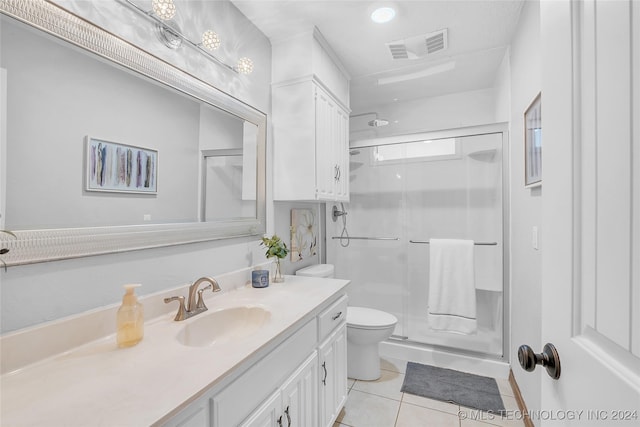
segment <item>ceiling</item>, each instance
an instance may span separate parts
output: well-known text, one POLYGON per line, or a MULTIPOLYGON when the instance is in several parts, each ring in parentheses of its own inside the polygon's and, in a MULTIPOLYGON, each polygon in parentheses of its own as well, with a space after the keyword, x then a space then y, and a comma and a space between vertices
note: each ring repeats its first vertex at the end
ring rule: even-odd
POLYGON ((390 23, 375 24, 368 18, 375 1, 301 0, 232 0, 236 7, 256 25, 270 40, 277 40, 297 34, 316 26, 337 55, 350 75, 350 101, 353 114, 371 110, 377 106, 394 102, 493 87, 496 73, 512 37, 524 0, 429 0, 395 1, 397 15, 390 23), (448 49, 417 59, 393 59, 386 43, 434 32, 447 28, 448 49), (384 81, 398 79, 403 81, 380 84, 379 80, 384 81))

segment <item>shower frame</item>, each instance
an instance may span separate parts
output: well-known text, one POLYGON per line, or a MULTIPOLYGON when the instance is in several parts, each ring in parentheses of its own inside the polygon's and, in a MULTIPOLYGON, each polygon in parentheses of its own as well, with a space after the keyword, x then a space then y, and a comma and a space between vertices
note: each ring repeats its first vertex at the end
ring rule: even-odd
MULTIPOLYGON (((501 157, 502 177, 502 271, 503 275, 502 306, 502 355, 500 356, 442 345, 426 343, 403 338, 390 338, 388 342, 396 342, 409 345, 418 349, 423 349, 429 351, 450 353, 488 360, 495 360, 501 362, 509 362, 510 358, 510 225, 509 209, 510 205, 510 182, 508 122, 441 130, 351 141, 349 149, 368 148, 382 145, 401 144, 425 140, 430 140, 467 137, 491 134, 501 134, 502 159, 501 157)), ((327 204, 329 210, 333 204, 327 204)))

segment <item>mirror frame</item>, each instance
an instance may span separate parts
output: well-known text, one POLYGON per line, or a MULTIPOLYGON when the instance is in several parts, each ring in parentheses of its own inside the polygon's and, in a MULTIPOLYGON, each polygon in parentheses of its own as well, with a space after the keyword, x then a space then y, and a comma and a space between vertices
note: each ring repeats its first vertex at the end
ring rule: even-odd
POLYGON ((97 255, 222 239, 263 235, 266 229, 266 114, 233 97, 228 94, 91 23, 45 0, 0 0, 1 13, 70 43, 109 61, 170 87, 239 117, 258 126, 257 181, 256 203, 257 207, 256 218, 245 218, 212 222, 181 223, 30 230, 11 230, 16 237, 0 232, 0 247, 10 251, 0 257, 8 266, 12 266, 97 255))

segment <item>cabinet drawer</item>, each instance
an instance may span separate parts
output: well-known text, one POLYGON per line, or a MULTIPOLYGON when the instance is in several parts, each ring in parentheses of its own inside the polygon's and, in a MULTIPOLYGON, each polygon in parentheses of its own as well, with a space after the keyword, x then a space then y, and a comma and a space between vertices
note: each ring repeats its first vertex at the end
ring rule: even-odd
POLYGON ((344 321, 346 321, 347 311, 347 304, 348 300, 347 296, 343 296, 318 316, 319 334, 318 333, 320 342, 333 330, 344 321))

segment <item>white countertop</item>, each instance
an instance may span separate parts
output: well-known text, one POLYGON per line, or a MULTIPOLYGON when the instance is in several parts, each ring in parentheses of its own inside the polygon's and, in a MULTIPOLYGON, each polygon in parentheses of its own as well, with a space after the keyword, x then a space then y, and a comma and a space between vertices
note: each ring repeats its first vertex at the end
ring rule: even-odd
POLYGON ((182 322, 173 321, 176 312, 148 321, 145 325, 144 339, 135 347, 118 349, 113 335, 7 374, 0 377, 0 426, 146 426, 168 419, 213 386, 226 384, 237 368, 246 369, 255 361, 256 352, 269 350, 318 313, 320 306, 331 301, 349 282, 345 280, 286 276, 286 282, 259 289, 248 286, 218 295, 212 294, 205 300, 209 311, 182 322), (208 347, 187 347, 178 342, 175 335, 188 323, 217 310, 239 305, 259 305, 271 311, 271 319, 259 331, 249 337, 208 347))

